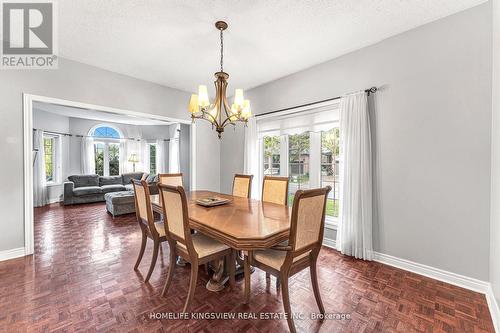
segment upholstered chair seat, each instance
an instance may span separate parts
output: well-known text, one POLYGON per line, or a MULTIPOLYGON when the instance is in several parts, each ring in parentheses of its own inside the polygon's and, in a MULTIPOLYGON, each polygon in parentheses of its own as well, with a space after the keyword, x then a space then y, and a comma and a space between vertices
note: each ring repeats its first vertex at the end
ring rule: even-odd
MULTIPOLYGON (((198 232, 192 235, 193 246, 198 256, 198 260, 203 258, 217 253, 223 251, 230 249, 228 246, 213 239, 198 232)), ((187 250, 184 244, 177 242, 177 246, 186 251, 187 250)))
MULTIPOLYGON (((285 260, 287 253, 286 251, 282 251, 270 249, 262 250, 253 252, 253 259, 263 264, 273 268, 278 271, 280 270, 285 260)), ((296 262, 303 258, 307 257, 310 253, 310 251, 293 258, 293 262, 296 262)))

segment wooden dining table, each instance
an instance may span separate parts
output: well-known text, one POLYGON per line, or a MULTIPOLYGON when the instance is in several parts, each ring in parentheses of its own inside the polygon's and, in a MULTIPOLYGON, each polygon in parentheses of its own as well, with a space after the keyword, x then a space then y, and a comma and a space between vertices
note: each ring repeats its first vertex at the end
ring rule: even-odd
MULTIPOLYGON (((269 248, 288 239, 290 228, 290 210, 288 206, 263 202, 259 200, 244 198, 208 191, 191 191, 186 193, 188 205, 188 214, 191 228, 223 243, 236 250, 242 250, 246 253, 251 251, 269 248), (209 197, 215 197, 228 198, 230 202, 223 205, 211 207, 204 207, 197 204, 196 200, 209 197)), ((216 264, 216 270, 209 283, 216 284, 226 282, 223 278, 224 265, 222 260, 222 264, 216 264)), ((163 215, 161 201, 159 195, 151 195, 152 210, 163 215)), ((246 274, 251 274, 248 270, 248 264, 244 264, 246 274)), ((245 293, 249 293, 249 286, 245 286, 245 293)))

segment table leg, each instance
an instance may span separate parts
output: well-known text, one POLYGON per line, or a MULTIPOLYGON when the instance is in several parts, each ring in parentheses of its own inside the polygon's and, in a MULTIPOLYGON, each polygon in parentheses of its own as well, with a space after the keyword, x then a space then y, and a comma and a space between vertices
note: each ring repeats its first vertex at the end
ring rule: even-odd
POLYGON ((224 263, 226 258, 222 257, 224 258, 217 259, 215 263, 215 271, 211 279, 207 282, 206 286, 207 290, 217 292, 223 290, 225 286, 224 286, 227 281, 228 281, 229 277, 230 276, 224 276, 225 267, 224 263))
POLYGON ((248 304, 250 299, 250 288, 251 284, 250 282, 251 274, 249 260, 249 256, 251 256, 251 251, 247 251, 249 252, 244 254, 244 277, 245 281, 244 298, 244 304, 248 304))

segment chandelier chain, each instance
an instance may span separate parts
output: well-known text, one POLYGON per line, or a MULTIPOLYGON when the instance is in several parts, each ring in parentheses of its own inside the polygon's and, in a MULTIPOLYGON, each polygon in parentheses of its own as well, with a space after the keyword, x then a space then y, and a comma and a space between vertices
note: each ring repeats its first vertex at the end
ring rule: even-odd
POLYGON ((220 46, 221 45, 220 49, 221 55, 220 64, 221 68, 221 72, 223 72, 223 29, 220 29, 220 38, 221 42, 220 46))

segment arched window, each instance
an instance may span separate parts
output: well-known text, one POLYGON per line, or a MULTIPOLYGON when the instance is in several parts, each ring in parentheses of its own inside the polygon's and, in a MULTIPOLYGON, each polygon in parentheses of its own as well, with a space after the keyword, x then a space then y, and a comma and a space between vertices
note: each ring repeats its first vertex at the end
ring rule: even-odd
POLYGON ((104 124, 99 124, 90 129, 88 136, 94 137, 94 149, 95 173, 101 176, 114 176, 120 174, 120 140, 123 136, 120 130, 110 125, 104 124))
POLYGON ((90 136, 101 138, 105 138, 120 139, 122 136, 119 130, 115 128, 108 125, 99 125, 93 127, 90 132, 89 135, 90 136))

